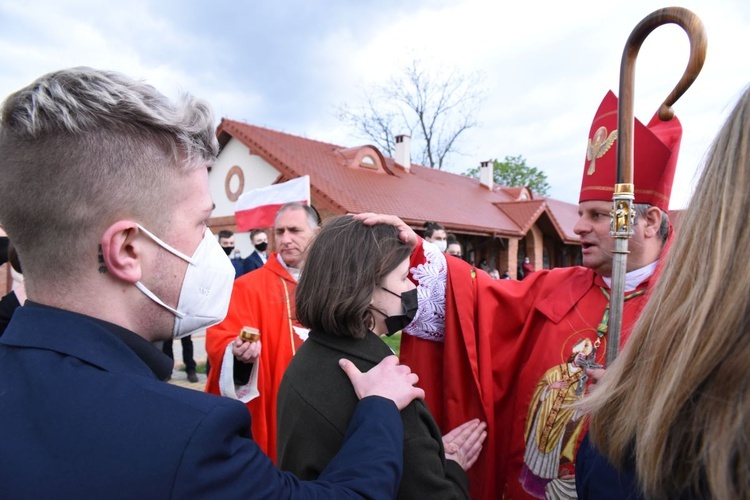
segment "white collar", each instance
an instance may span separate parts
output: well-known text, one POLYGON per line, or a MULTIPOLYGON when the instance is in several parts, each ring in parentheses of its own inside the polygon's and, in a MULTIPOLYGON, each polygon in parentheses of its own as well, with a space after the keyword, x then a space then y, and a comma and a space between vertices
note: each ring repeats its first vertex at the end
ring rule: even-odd
POLYGON ((298 282, 301 274, 301 269, 290 267, 284 262, 280 254, 277 254, 277 259, 280 264, 284 267, 295 281, 298 282))
MULTIPOLYGON (((658 260, 650 264, 641 268, 626 273, 625 282, 625 292, 629 292, 634 290, 645 280, 653 275, 658 264, 658 260)), ((602 277, 602 278, 608 287, 611 288, 612 277, 602 277)))
POLYGON ((267 255, 265 252, 261 252, 254 248, 254 253, 256 253, 261 259, 264 264, 266 263, 267 259, 267 255))

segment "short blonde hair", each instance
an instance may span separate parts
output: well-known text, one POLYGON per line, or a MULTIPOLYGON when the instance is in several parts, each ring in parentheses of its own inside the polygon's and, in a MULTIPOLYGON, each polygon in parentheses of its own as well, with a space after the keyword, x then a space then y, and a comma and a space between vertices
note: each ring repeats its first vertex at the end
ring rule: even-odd
POLYGON ((85 266, 97 266, 96 251, 101 231, 120 218, 132 218, 156 231, 161 231, 164 218, 159 216, 176 195, 168 189, 174 176, 198 167, 212 164, 218 152, 213 115, 207 103, 186 95, 174 104, 151 86, 117 73, 85 68, 73 68, 48 74, 8 97, 3 105, 0 129, 0 221, 23 257, 26 275, 42 275, 47 282, 64 280, 85 266))

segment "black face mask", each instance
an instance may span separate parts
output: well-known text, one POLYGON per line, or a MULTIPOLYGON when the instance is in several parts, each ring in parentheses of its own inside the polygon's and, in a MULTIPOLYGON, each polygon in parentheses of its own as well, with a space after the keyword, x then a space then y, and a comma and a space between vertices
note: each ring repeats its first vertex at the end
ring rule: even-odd
POLYGON ((234 249, 234 246, 230 246, 226 247, 222 247, 227 255, 229 256, 234 249))
POLYGON ((374 309, 385 317, 385 324, 388 332, 386 336, 390 336, 402 330, 412 322, 418 310, 418 304, 417 289, 410 290, 399 295, 381 286, 382 289, 401 299, 403 313, 398 315, 386 316, 381 310, 374 309))
POLYGON ((260 252, 265 252, 267 248, 268 244, 267 242, 263 242, 256 245, 255 246, 256 250, 260 252))

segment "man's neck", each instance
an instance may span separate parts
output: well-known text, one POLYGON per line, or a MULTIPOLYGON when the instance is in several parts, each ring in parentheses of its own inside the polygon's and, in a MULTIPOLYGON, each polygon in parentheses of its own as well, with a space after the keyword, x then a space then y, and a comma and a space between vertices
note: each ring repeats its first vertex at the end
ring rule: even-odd
POLYGON ((280 264, 285 268, 293 279, 298 282, 301 275, 301 271, 302 271, 301 267, 297 268, 291 267, 286 264, 280 254, 277 254, 277 259, 280 264))
MULTIPOLYGON (((625 292, 629 292, 635 290, 640 284, 653 275, 658 264, 658 260, 643 267, 627 272, 625 278, 625 292)), ((611 288, 612 278, 601 276, 607 286, 611 288)))
MULTIPOLYGON (((172 326, 154 327, 162 320, 156 320, 157 315, 164 312, 162 307, 149 299, 132 284, 110 280, 108 274, 101 275, 97 273, 93 278, 80 274, 75 288, 47 281, 38 283, 27 275, 25 282, 29 300, 44 305, 76 313, 117 325, 132 332, 150 342, 162 340, 161 336, 165 330, 171 332, 172 326)), ((168 314, 169 319, 174 317, 168 314)))

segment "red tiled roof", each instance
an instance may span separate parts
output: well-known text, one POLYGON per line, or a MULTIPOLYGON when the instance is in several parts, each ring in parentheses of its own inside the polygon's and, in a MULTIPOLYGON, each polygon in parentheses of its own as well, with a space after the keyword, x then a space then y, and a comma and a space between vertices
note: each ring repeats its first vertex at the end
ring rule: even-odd
POLYGON ((546 207, 544 200, 530 200, 526 201, 496 203, 495 206, 501 210, 513 220, 523 233, 527 232, 545 209, 546 207))
POLYGON ((563 241, 567 244, 580 244, 580 238, 574 233, 573 229, 579 218, 578 213, 578 205, 565 202, 549 198, 544 198, 548 208, 547 212, 555 225, 564 237, 563 241))
MULTIPOLYGON (((470 234, 522 237, 540 215, 550 209, 549 199, 518 202, 519 188, 505 188, 498 185, 492 190, 480 185, 479 180, 414 164, 408 172, 396 165, 393 159, 384 157, 374 148, 378 155, 377 161, 384 161, 383 170, 377 171, 350 165, 357 148, 347 148, 243 123, 223 118, 218 130, 220 144, 225 145, 232 136, 248 147, 251 153, 262 157, 288 179, 310 174, 313 197, 322 198, 338 211, 355 213, 367 211, 394 214, 416 227, 428 220, 442 223, 447 230, 470 234)), ((569 239, 565 224, 561 224, 561 238, 569 239)), ((569 205, 557 200, 556 206, 569 205)), ((550 215, 552 221, 560 218, 550 215)))
POLYGON ((514 199, 518 200, 519 199, 526 188, 522 187, 515 187, 501 186, 500 189, 504 192, 508 194, 514 199))

